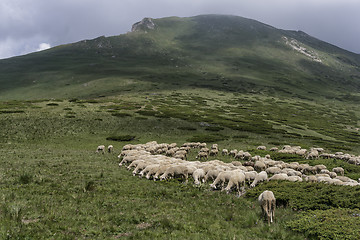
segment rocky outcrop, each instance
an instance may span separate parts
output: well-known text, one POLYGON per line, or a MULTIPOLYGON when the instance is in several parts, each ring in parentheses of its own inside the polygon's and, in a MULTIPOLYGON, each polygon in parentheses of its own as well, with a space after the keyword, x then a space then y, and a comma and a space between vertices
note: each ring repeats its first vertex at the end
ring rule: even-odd
POLYGON ((297 41, 294 39, 290 39, 290 41, 287 37, 283 36, 282 38, 284 39, 285 43, 291 47, 291 48, 308 57, 314 61, 317 62, 321 63, 322 61, 319 57, 317 53, 315 51, 306 49, 303 45, 302 47, 301 44, 297 41))
POLYGON ((147 32, 147 30, 150 30, 155 28, 155 23, 154 23, 152 18, 144 18, 143 20, 132 25, 132 30, 130 31, 135 32, 143 31, 147 32))

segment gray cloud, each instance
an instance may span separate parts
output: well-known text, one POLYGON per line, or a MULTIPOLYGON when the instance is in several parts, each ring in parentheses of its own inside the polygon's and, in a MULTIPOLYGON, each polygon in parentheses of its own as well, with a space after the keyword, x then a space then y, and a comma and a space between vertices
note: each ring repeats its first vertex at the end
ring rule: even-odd
POLYGON ((360 53, 360 47, 358 43, 360 38, 360 16, 357 12, 360 7, 360 1, 354 0, 273 0, 221 0, 155 0, 151 1, 145 0, 63 0, 59 1, 51 0, 1 0, 0 5, 0 59, 16 55, 25 54, 39 49, 40 44, 44 43, 53 46, 94 38, 103 35, 109 36, 124 33, 131 29, 131 25, 145 17, 159 18, 169 16, 178 16, 182 17, 213 13, 237 15, 254 19, 282 29, 301 30, 315 37, 351 51, 360 53))

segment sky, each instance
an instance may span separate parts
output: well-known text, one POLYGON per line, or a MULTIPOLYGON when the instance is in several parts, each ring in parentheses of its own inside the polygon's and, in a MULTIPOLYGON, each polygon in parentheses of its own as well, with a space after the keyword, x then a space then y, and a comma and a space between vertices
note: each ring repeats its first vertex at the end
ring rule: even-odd
POLYGON ((130 31, 132 24, 146 17, 158 18, 172 16, 186 17, 204 14, 229 14, 254 19, 281 29, 290 30, 301 30, 319 39, 353 52, 360 54, 360 0, 214 0, 70 0, 0 0, 0 59, 12 57, 46 49, 55 46, 103 36, 110 36, 122 34, 130 31))

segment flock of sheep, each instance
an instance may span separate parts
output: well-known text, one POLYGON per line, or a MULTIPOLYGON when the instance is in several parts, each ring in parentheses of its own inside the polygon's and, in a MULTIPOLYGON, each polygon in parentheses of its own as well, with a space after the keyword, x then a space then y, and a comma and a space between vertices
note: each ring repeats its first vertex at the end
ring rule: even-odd
MULTIPOLYGON (((282 161, 278 161, 272 160, 269 154, 262 157, 258 155, 252 156, 249 152, 233 150, 222 149, 221 154, 226 155, 234 159, 230 164, 219 160, 212 160, 208 161, 208 156, 217 156, 219 153, 218 144, 213 144, 209 150, 206 143, 185 143, 179 148, 176 143, 169 144, 165 143, 158 144, 155 140, 144 144, 138 144, 134 145, 130 144, 124 146, 118 158, 121 159, 119 166, 126 166, 128 170, 132 170, 133 176, 145 177, 154 181, 180 177, 187 183, 190 176, 194 179, 194 184, 199 185, 211 181, 210 186, 213 189, 219 189, 228 193, 235 189, 240 197, 245 191, 246 187, 254 187, 261 182, 282 180, 294 182, 302 181, 315 182, 322 182, 328 184, 354 186, 360 185, 357 181, 345 176, 343 168, 337 167, 330 170, 324 165, 318 165, 300 164, 297 162, 286 163, 282 161), (187 161, 188 153, 196 148, 197 153, 196 161, 187 161), (207 160, 202 162, 198 160, 207 160)), ((308 159, 312 159, 320 157, 341 159, 345 160, 356 159, 354 164, 357 164, 357 157, 342 153, 330 154, 324 153, 323 148, 313 148, 309 150, 303 149, 298 146, 292 146, 286 145, 281 149, 273 148, 269 151, 276 151, 281 153, 296 154, 308 159)), ((259 201, 263 211, 269 222, 273 222, 275 207, 275 199, 274 194, 270 191, 266 191, 259 196, 259 201)), ((104 153, 107 150, 110 154, 113 150, 112 144, 106 148, 104 145, 99 145, 96 151, 104 153)), ((266 150, 266 146, 258 146, 257 150, 266 150)))

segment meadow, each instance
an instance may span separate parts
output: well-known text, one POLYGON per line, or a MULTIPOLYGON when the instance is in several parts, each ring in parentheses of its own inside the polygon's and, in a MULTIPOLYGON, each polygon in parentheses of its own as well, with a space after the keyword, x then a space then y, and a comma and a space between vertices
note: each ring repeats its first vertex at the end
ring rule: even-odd
MULTIPOLYGON (((324 164, 329 168, 342 165, 346 175, 354 179, 360 178, 360 167, 338 160, 308 160, 297 157, 255 150, 257 145, 265 145, 269 148, 286 144, 305 147, 323 147, 329 152, 342 151, 360 155, 358 127, 359 116, 356 105, 340 101, 324 103, 296 99, 267 97, 255 94, 226 93, 214 90, 205 91, 188 89, 175 91, 165 90, 140 94, 125 94, 117 96, 83 100, 79 99, 54 99, 26 101, 9 101, 0 103, 0 239, 235 239, 359 239, 360 208, 359 203, 360 187, 333 186, 322 184, 275 182, 264 183, 252 189, 248 189, 245 195, 239 198, 233 193, 227 194, 217 191, 212 191, 208 185, 194 186, 191 181, 186 184, 178 179, 156 182, 132 176, 131 172, 118 166, 119 160, 117 156, 124 145, 129 143, 136 144, 151 141, 181 144, 190 141, 218 143, 220 148, 249 150, 252 154, 264 155, 270 153, 275 160, 315 164, 324 164), (255 199, 265 189, 273 190, 277 199, 276 222, 270 226, 262 220, 260 208, 255 199), (111 154, 95 154, 96 146, 114 144, 115 152, 111 154)), ((219 156, 215 158, 227 162, 233 161, 228 157, 219 156)), ((192 150, 188 160, 195 160, 196 151, 192 150)))

